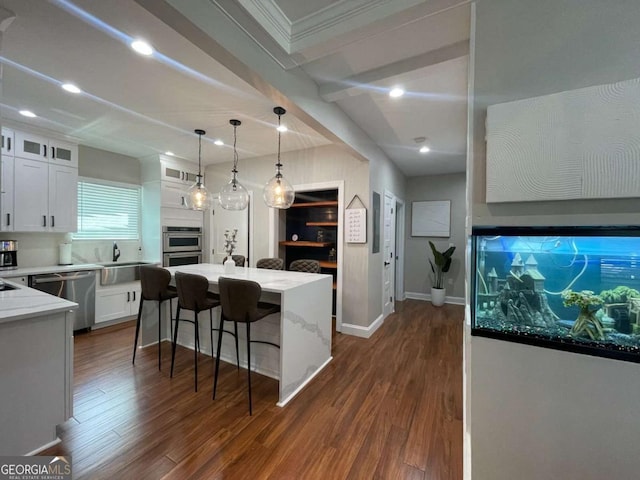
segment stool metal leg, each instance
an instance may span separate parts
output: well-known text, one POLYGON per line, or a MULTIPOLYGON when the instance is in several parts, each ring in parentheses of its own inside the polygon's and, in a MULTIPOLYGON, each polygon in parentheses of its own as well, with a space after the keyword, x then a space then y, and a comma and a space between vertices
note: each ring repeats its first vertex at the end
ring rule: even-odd
POLYGON ((214 354, 213 337, 213 309, 209 309, 210 317, 210 344, 212 360, 214 358, 214 354))
POLYGON ((214 378, 213 393, 212 398, 215 400, 219 370, 222 338, 222 334, 224 326, 224 317, 221 311, 219 324, 219 328, 217 346, 217 351, 214 378))
POLYGON ((194 323, 196 343, 198 343, 198 349, 194 348, 194 366, 195 388, 195 392, 197 392, 198 380, 198 360, 199 340, 199 336, 198 313, 197 310, 194 314, 194 323))
POLYGON ((174 368, 175 355, 176 349, 178 332, 180 312, 180 305, 178 302, 176 317, 176 322, 174 332, 172 350, 172 356, 170 376, 172 379, 174 368))
POLYGON ((237 322, 234 322, 235 334, 235 342, 237 361, 237 367, 238 371, 240 370, 239 357, 238 330, 238 326, 237 322))
POLYGON ((251 385, 251 376, 250 353, 250 322, 246 322, 247 338, 247 363, 248 381, 248 385, 249 405, 250 417, 252 414, 252 408, 251 385))
POLYGON ((143 298, 141 297, 140 301, 138 314, 137 319, 135 335, 133 354, 132 364, 135 364, 135 360, 137 349, 138 344, 139 334, 141 323, 141 316, 143 304, 143 298))
MULTIPOLYGON (((160 299, 158 302, 158 369, 161 370, 161 347, 162 341, 161 343, 162 338, 161 333, 161 310, 162 302, 160 299)), ((141 298, 141 302, 142 304, 142 300, 141 298)))

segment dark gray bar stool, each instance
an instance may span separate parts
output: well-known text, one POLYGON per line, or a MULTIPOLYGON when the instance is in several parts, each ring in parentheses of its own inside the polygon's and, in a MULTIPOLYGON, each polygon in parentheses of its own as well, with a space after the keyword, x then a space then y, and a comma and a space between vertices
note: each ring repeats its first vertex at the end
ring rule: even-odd
MULTIPOLYGON (((238 323, 246 323, 247 345, 247 360, 248 382, 249 410, 251 416, 252 414, 250 348, 250 343, 261 343, 270 345, 280 348, 277 344, 265 341, 251 340, 250 333, 250 324, 279 311, 281 306, 259 301, 261 294, 261 287, 257 282, 220 277, 218 282, 222 309, 220 320, 220 330, 223 331, 224 321, 232 321, 236 326, 236 333, 238 323)), ((213 399, 215 399, 219 369, 222 333, 219 334, 218 341, 213 390, 213 399)))
POLYGON ((256 264, 256 268, 267 269, 279 270, 283 270, 284 266, 284 261, 280 258, 263 258, 258 260, 256 264))
POLYGON ((162 337, 161 320, 161 304, 168 299, 170 303, 169 314, 171 316, 172 308, 171 300, 178 296, 176 288, 169 285, 171 278, 170 272, 163 268, 151 265, 144 265, 140 267, 141 295, 137 319, 134 346, 132 363, 135 364, 135 360, 141 323, 141 317, 144 301, 158 301, 158 369, 161 370, 161 341, 162 337))
POLYGON ((299 259, 301 260, 296 260, 291 263, 289 267, 289 271, 293 271, 309 273, 320 273, 320 265, 319 261, 310 259, 299 259))

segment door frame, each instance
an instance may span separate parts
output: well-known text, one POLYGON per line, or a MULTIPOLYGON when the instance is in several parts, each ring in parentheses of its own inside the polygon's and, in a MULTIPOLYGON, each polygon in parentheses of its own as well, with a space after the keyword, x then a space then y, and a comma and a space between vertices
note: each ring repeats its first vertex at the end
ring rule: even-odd
POLYGON ((396 301, 405 301, 404 282, 404 263, 405 243, 405 225, 406 213, 404 200, 400 199, 396 197, 396 238, 395 251, 396 255, 395 274, 395 295, 396 301))
MULTIPOLYGON (((322 190, 338 189, 338 216, 337 239, 337 272, 336 279, 337 283, 336 294, 336 331, 342 332, 342 302, 343 280, 343 261, 345 244, 344 243, 344 180, 331 181, 305 184, 292 185, 295 192, 304 192, 322 190)), ((269 208, 269 251, 271 256, 275 257, 279 257, 280 223, 280 210, 273 208, 269 208)))
POLYGON ((397 228, 396 223, 397 210, 396 208, 397 198, 394 193, 384 188, 382 200, 382 229, 383 235, 382 250, 383 254, 381 255, 382 259, 382 290, 381 294, 382 304, 382 312, 383 320, 391 314, 395 312, 396 289, 396 265, 395 256, 397 252, 396 249, 396 232, 397 228), (393 297, 393 301, 391 306, 389 312, 385 312, 386 295, 385 288, 385 267, 384 262, 388 259, 386 259, 384 250, 385 228, 386 201, 388 197, 390 198, 393 211, 392 216, 390 239, 393 243, 392 250, 394 257, 392 260, 392 266, 390 269, 392 277, 391 281, 393 282, 391 293, 393 297))

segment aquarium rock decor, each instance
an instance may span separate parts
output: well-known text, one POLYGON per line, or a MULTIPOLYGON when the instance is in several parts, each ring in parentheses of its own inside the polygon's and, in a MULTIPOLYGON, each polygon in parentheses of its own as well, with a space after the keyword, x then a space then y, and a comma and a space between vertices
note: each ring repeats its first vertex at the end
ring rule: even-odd
POLYGON ((603 299, 592 291, 586 290, 579 292, 567 290, 562 293, 563 302, 565 306, 580 306, 580 313, 569 333, 574 336, 587 336, 592 340, 604 340, 605 336, 602 324, 595 314, 597 312, 591 310, 590 306, 595 305, 599 305, 603 303, 603 299))

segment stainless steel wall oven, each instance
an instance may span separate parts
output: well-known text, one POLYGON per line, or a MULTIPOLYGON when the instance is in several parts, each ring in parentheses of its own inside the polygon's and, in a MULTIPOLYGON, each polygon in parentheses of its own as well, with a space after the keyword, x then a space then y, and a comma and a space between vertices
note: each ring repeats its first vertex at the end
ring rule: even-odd
POLYGON ((201 227, 171 226, 163 226, 163 266, 168 267, 202 263, 203 235, 201 227))

